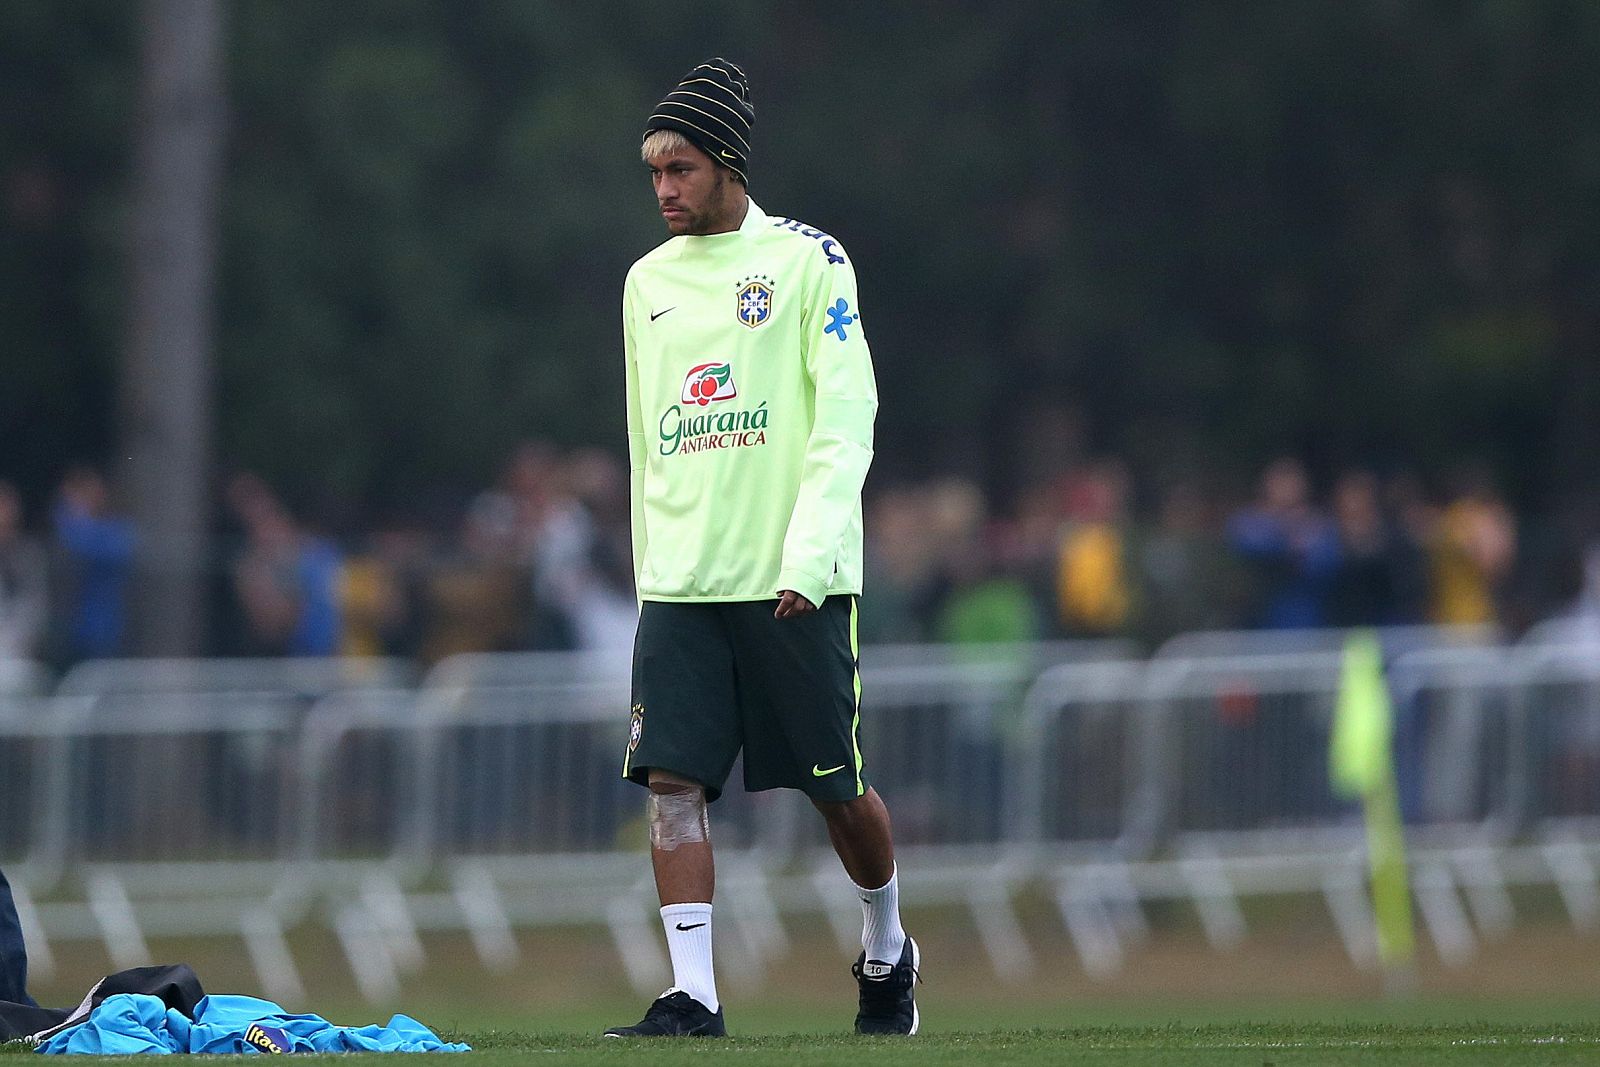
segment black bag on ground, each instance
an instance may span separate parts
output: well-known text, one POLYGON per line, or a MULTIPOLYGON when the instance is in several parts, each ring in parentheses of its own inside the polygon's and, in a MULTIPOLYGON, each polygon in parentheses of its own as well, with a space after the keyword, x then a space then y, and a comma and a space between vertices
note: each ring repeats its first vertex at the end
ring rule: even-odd
POLYGON ((0 1042, 25 1038, 37 1043, 64 1029, 82 1023, 102 1001, 115 994, 136 993, 156 996, 169 1008, 177 1010, 192 1020, 195 1007, 206 994, 195 972, 186 963, 133 968, 113 973, 98 981, 74 1009, 55 1009, 0 1001, 0 1042))

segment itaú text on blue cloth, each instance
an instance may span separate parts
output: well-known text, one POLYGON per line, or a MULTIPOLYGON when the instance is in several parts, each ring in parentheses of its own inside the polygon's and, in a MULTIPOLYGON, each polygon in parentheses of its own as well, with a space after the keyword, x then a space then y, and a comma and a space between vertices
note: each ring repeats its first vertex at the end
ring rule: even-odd
POLYGON ((469 1045, 443 1042, 431 1030, 406 1015, 395 1015, 386 1026, 342 1027, 313 1014, 289 1014, 273 1002, 245 996, 211 995, 198 1002, 193 1020, 165 1006, 159 998, 141 994, 117 994, 102 1002, 84 1023, 55 1035, 40 1045, 39 1053, 108 1055, 201 1053, 220 1054, 275 1052, 466 1052, 469 1045))

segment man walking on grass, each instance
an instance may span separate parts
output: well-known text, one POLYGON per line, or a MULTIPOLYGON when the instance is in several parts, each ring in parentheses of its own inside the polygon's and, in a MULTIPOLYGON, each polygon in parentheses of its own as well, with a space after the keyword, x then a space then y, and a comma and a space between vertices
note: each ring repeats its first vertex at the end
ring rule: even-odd
POLYGON ((856 963, 859 1033, 913 1034, 919 1023, 913 988, 920 963, 916 944, 902 930, 889 816, 866 776, 859 744, 860 696, 855 609, 862 578, 862 487, 871 460, 876 391, 851 265, 837 240, 796 220, 766 216, 746 193, 753 111, 747 77, 736 64, 715 58, 692 69, 648 118, 642 150, 671 239, 639 260, 626 277, 623 305, 635 573, 641 606, 633 664, 633 698, 624 777, 648 787, 651 855, 675 982, 635 1025, 606 1030, 608 1036, 722 1036, 726 1029, 712 969, 714 867, 706 804, 716 800, 742 748, 745 789, 799 788, 817 808, 864 908, 863 950, 856 963))

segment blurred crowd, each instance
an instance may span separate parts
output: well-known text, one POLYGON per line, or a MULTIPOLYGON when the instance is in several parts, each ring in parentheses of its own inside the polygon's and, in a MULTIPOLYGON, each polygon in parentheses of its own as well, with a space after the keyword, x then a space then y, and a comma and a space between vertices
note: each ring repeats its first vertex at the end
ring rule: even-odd
MULTIPOLYGON (((600 450, 565 453, 532 442, 516 449, 497 481, 458 507, 384 518, 356 531, 324 529, 295 512, 265 480, 249 472, 232 474, 218 491, 217 550, 209 562, 211 642, 204 654, 226 656, 399 656, 428 664, 460 652, 629 647, 636 610, 632 588, 627 470, 600 450)), ((40 521, 28 522, 17 489, 0 481, 0 657, 38 658, 62 670, 81 660, 130 654, 128 618, 139 532, 116 504, 116 494, 101 471, 79 467, 66 473, 40 521)))
MULTIPOLYGON (((1338 473, 1320 492, 1297 459, 1284 456, 1265 466, 1252 493, 1234 499, 1197 479, 1136 487, 1125 464, 1111 458, 1081 463, 1019 493, 1012 507, 997 510, 974 482, 956 479, 868 488, 868 587, 859 623, 863 642, 994 642, 1057 638, 1126 637, 1151 650, 1178 633, 1198 630, 1407 624, 1497 624, 1514 633, 1540 618, 1569 613, 1600 614, 1600 545, 1537 553, 1490 477, 1463 470, 1442 487, 1357 469, 1338 473)), ((218 550, 210 564, 212 655, 393 655, 428 664, 462 651, 629 648, 636 612, 632 586, 627 471, 611 453, 530 442, 514 450, 495 482, 444 514, 402 514, 353 531, 317 528, 255 474, 234 473, 218 492, 218 550)), ((138 535, 103 473, 86 467, 69 470, 40 514, 29 516, 15 487, 0 481, 0 657, 41 659, 55 666, 129 653, 128 609, 138 535)))
POLYGON ((1221 629, 1277 629, 1421 624, 1494 625, 1520 631, 1537 616, 1577 608, 1578 589, 1550 597, 1544 591, 1565 578, 1530 571, 1565 567, 1553 559, 1534 562, 1522 551, 1517 518, 1485 474, 1464 470, 1437 497, 1409 476, 1385 480, 1368 470, 1343 471, 1321 495, 1299 460, 1283 456, 1262 470, 1254 494, 1235 501, 1198 480, 1175 479, 1141 493, 1116 458, 1086 462, 1024 492, 1012 517, 993 517, 976 485, 950 481, 878 494, 868 518, 871 595, 863 600, 863 629, 881 640, 985 641, 1099 637, 1129 638, 1151 650, 1178 633, 1221 629))

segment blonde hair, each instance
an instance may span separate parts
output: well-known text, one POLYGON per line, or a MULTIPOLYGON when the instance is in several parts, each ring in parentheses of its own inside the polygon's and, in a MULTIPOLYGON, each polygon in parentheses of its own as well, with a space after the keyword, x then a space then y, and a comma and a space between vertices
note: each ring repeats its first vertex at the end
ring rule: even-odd
POLYGON ((641 146, 641 159, 646 162, 658 156, 673 154, 687 148, 693 147, 692 143, 680 132, 670 129, 654 129, 646 135, 641 146))

